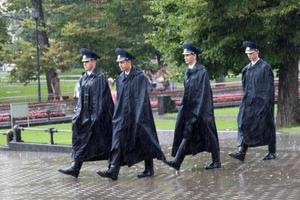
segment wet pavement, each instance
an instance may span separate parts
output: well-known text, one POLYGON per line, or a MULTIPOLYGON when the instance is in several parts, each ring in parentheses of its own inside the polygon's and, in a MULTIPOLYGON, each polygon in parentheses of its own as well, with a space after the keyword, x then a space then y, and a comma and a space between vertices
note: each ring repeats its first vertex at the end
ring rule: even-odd
MULTIPOLYGON (((210 162, 210 154, 202 153, 195 156, 187 156, 183 163, 180 173, 178 174, 160 161, 155 160, 155 177, 140 179, 136 177, 137 173, 143 170, 143 162, 130 168, 122 166, 118 181, 112 181, 102 178, 95 173, 100 168, 104 169, 108 166, 105 161, 84 163, 78 179, 66 176, 57 172, 58 167, 68 165, 70 158, 69 154, 59 153, 21 152, 0 151, 0 200, 30 199, 35 200, 54 199, 58 200, 101 199, 157 199, 161 200, 168 199, 255 199, 259 200, 280 199, 300 199, 300 134, 278 134, 277 138, 278 148, 278 159, 269 161, 262 161, 268 147, 250 148, 244 162, 231 159, 227 154, 235 149, 235 133, 220 133, 222 169, 208 171, 202 168, 210 162)), ((166 155, 170 158, 172 134, 160 132, 159 137, 166 155)))

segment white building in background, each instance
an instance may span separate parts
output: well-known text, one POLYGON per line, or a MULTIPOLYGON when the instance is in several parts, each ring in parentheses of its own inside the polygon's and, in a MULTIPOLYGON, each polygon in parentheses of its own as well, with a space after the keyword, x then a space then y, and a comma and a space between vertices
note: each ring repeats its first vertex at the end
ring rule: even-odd
POLYGON ((5 63, 2 65, 0 65, 0 72, 9 72, 13 70, 16 66, 16 64, 11 64, 5 63))

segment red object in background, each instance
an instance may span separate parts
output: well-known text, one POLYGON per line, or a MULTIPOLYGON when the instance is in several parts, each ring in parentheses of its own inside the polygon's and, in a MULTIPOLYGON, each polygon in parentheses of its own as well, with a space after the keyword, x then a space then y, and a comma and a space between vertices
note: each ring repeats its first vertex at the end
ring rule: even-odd
MULTIPOLYGON (((48 114, 47 111, 32 111, 30 112, 29 113, 29 119, 35 119, 48 118, 48 114)), ((8 113, 4 113, 0 114, 0 122, 2 122, 9 121, 10 119, 10 114, 8 113)), ((50 113, 50 117, 58 117, 65 116, 65 113, 60 111, 53 111, 51 112, 50 113)), ((19 120, 25 120, 28 118, 26 117, 22 117, 18 118, 15 119, 19 120)))

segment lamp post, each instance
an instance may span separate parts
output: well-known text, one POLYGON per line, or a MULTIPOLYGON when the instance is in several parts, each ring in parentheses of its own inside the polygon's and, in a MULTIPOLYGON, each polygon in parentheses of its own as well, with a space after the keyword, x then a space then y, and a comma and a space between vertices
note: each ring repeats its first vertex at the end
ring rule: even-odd
POLYGON ((39 19, 39 15, 37 11, 37 10, 33 9, 35 10, 32 10, 32 16, 34 19, 36 23, 35 31, 36 33, 36 52, 37 56, 36 63, 37 76, 38 86, 38 101, 41 102, 41 91, 40 74, 40 49, 38 35, 38 27, 39 19))

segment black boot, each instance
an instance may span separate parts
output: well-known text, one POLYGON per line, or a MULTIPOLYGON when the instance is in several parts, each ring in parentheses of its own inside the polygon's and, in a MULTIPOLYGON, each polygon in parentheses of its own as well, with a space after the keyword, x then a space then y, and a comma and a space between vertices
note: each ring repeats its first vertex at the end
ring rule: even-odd
POLYGON ((229 157, 230 156, 233 158, 237 159, 241 161, 244 161, 245 157, 248 147, 244 145, 242 145, 239 150, 238 152, 229 153, 229 157))
POLYGON ((96 173, 102 177, 109 178, 113 179, 111 180, 116 180, 118 179, 119 169, 120 171, 120 166, 118 166, 110 165, 110 167, 106 170, 102 170, 104 171, 100 170, 96 172, 96 173))
POLYGON ((214 150, 213 150, 211 154, 212 158, 212 163, 211 163, 207 166, 204 168, 208 170, 210 169, 221 168, 220 156, 219 151, 220 150, 216 149, 214 150))
POLYGON ((275 133, 273 137, 272 137, 270 142, 268 146, 268 153, 264 156, 263 160, 269 160, 276 159, 276 136, 275 133))
POLYGON ((178 149, 174 160, 172 161, 167 161, 166 159, 165 163, 169 166, 177 170, 177 172, 180 168, 185 156, 187 144, 187 140, 185 139, 183 139, 178 149))
POLYGON ((264 160, 269 160, 276 159, 276 153, 269 153, 271 152, 267 153, 263 159, 264 160))
POLYGON ((112 151, 110 159, 110 163, 107 170, 98 170, 96 173, 102 177, 109 178, 111 178, 113 180, 117 180, 120 169, 121 153, 121 149, 119 148, 112 151))
POLYGON ((149 177, 153 176, 154 174, 153 163, 153 159, 151 159, 143 161, 145 162, 145 170, 137 175, 138 178, 149 177))
POLYGON ((75 162, 74 160, 69 168, 64 168, 58 169, 58 171, 64 174, 74 176, 76 178, 78 177, 81 167, 83 163, 84 162, 80 162, 75 160, 75 162))

